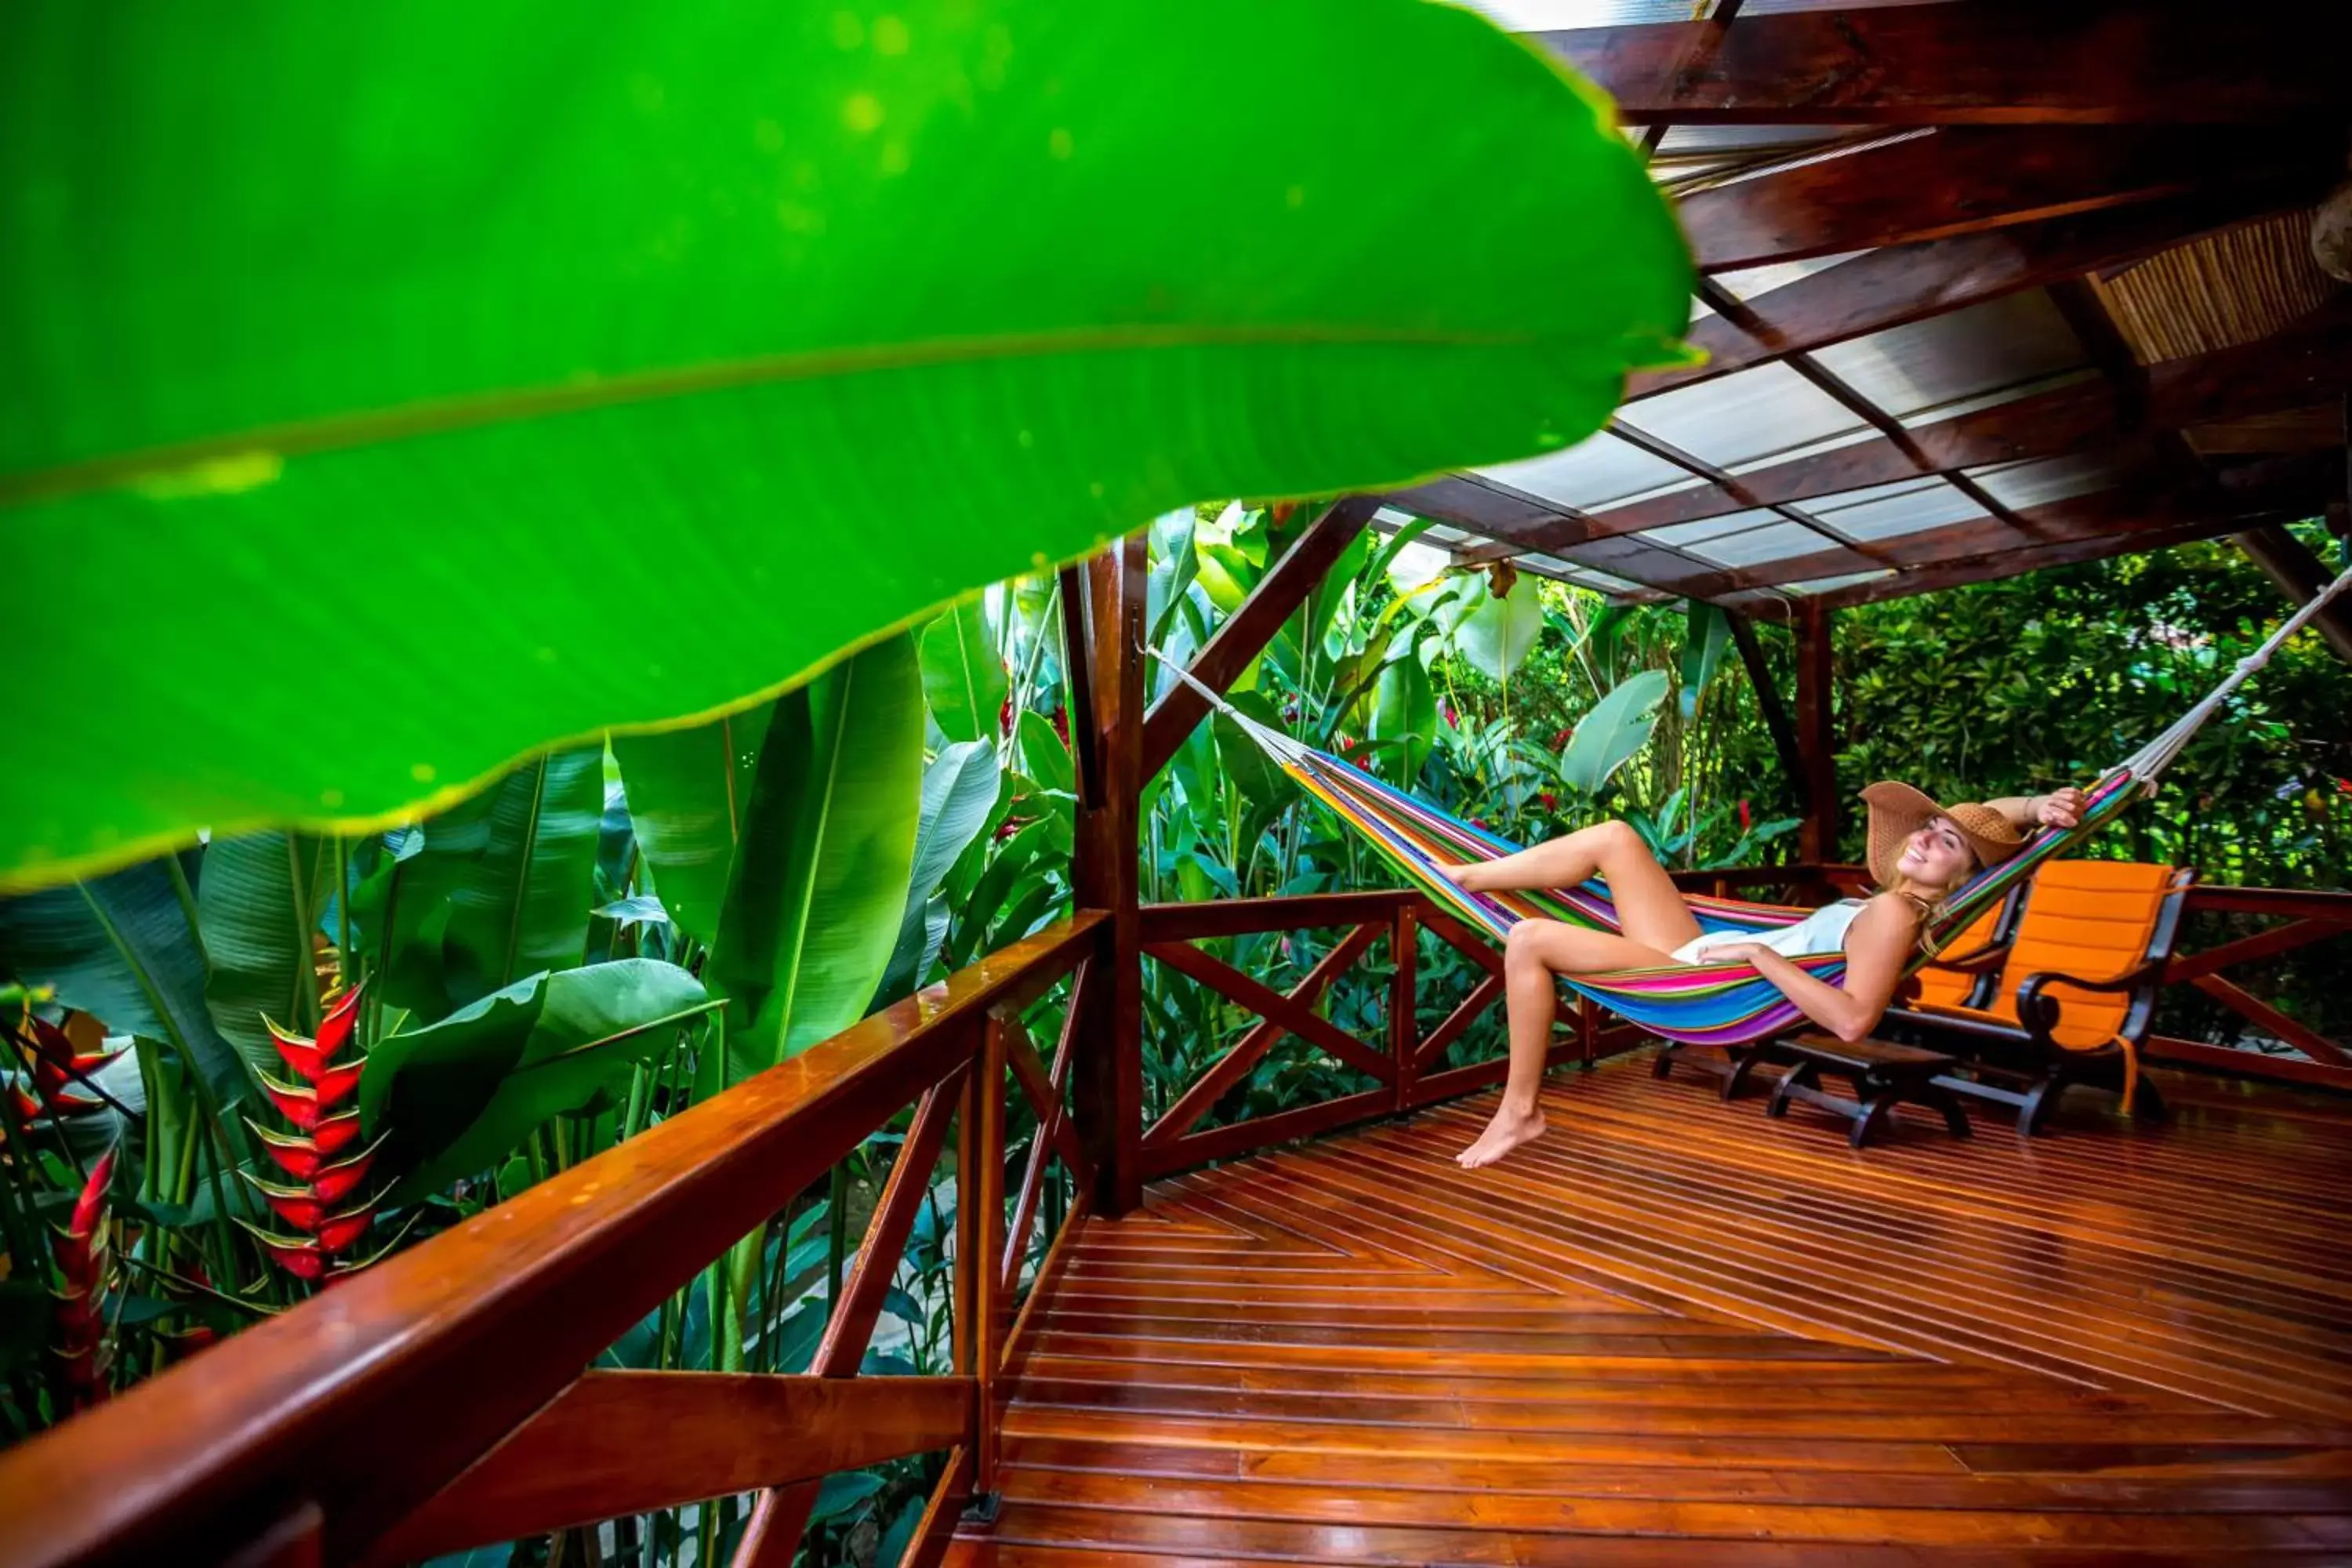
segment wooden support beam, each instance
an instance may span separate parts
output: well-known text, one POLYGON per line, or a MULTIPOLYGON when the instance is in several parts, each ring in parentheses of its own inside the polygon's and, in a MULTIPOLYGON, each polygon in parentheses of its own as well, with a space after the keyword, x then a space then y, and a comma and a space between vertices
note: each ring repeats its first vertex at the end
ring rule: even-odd
POLYGON ((1906 139, 1699 192, 1681 203, 1681 216, 1702 271, 1715 272, 1870 247, 1906 244, 2156 201, 2228 186, 2265 184, 2299 174, 2318 186, 2341 167, 2339 146, 2282 145, 2266 133, 2182 128, 1965 126, 1910 134, 1906 139))
POLYGON ((1073 878, 1076 907, 1107 912, 1108 929, 1082 999, 1087 1011, 1076 1045, 1074 1096, 1079 1132, 1095 1173, 1094 1207, 1109 1217, 1127 1213, 1141 1202, 1137 1162, 1142 1105, 1139 821, 1145 688, 1141 656, 1146 599, 1146 541, 1139 531, 1087 562, 1085 650, 1072 649, 1067 668, 1087 687, 1082 709, 1094 716, 1088 744, 1098 796, 1077 812, 1073 878))
MULTIPOLYGON (((2235 535, 2233 542, 2294 606, 2299 607, 2312 598, 2336 575, 2299 540, 2280 524, 2273 523, 2235 535)), ((2323 608, 2311 623, 2339 658, 2352 663, 2352 616, 2340 598, 2323 608)))
POLYGON ((1834 858, 1838 844, 1840 800, 1836 783, 1832 640, 1832 616, 1817 603, 1807 605, 1797 624, 1797 696, 1795 726, 1801 762, 1802 788, 1807 804, 1800 841, 1800 858, 1819 863, 1834 858))
POLYGON ((1543 43, 1604 87, 1625 123, 1858 125, 2176 122, 2262 124, 2298 120, 2340 122, 2352 116, 2352 89, 2341 67, 2352 55, 2352 12, 2326 2, 2245 9, 2122 3, 2118 0, 1977 0, 1937 10, 1898 6, 1748 16, 1728 28, 1704 22, 1624 26, 1540 34, 1543 43))
POLYGON ((1737 609, 1725 611, 1729 629, 1755 690, 1759 709, 1786 774, 1793 789, 1801 816, 1811 816, 1811 781, 1799 735, 1780 694, 1749 616, 1737 609))
MULTIPOLYGON (((1222 696, 1254 661, 1364 529, 1380 505, 1379 497, 1349 497, 1332 504, 1304 531, 1198 653, 1189 671, 1194 679, 1222 696)), ((1207 698, 1180 681, 1153 705, 1144 721, 1140 781, 1149 782, 1167 765, 1191 731, 1212 710, 1207 698)))
POLYGON ((1719 313, 1695 322, 1688 341, 1709 357, 1698 366, 1635 374, 1629 383, 1629 403, 1795 353, 1818 349, 2058 279, 2126 264, 2163 247, 2273 213, 2308 197, 2302 184, 2233 187, 2162 202, 2049 219, 1974 234, 1878 249, 1776 289, 1748 302, 1764 329, 1754 332, 1719 313))
POLYGON ((966 1437, 974 1408, 977 1384, 971 1377, 836 1378, 695 1373, 590 1371, 371 1548, 365 1561, 375 1564, 405 1562, 718 1496, 806 1480, 896 1458, 950 1447, 966 1437))
POLYGON ((1832 609, 1997 581, 2035 571, 2096 561, 2121 554, 2150 552, 2229 534, 2242 525, 2227 520, 2208 521, 2025 547, 2005 547, 1967 559, 1902 572, 1895 576, 1853 585, 1818 596, 1818 602, 1832 609))

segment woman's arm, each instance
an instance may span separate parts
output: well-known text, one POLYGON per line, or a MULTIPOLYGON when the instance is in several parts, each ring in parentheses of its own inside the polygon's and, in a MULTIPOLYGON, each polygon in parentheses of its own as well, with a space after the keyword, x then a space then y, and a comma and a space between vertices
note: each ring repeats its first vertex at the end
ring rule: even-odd
POLYGON ((2083 791, 2069 785, 2049 795, 2001 798, 1985 803, 1990 808, 2001 814, 2015 828, 2025 829, 2042 825, 2068 827, 2075 826, 2086 803, 2083 791))
POLYGON ((1865 1037, 1884 1016, 1900 982, 1918 930, 1916 911, 1901 897, 1882 893, 1855 919, 1845 938, 1846 972, 1843 986, 1832 985, 1805 972, 1789 959, 1759 944, 1741 942, 1711 947, 1704 956, 1706 962, 1744 961, 1751 963, 1810 1018, 1848 1043, 1865 1037))

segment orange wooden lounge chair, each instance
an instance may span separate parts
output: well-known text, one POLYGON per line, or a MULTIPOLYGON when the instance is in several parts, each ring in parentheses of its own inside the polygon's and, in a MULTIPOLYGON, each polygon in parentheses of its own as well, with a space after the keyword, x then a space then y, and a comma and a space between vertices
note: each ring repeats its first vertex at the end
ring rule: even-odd
POLYGON ((2138 1074, 2138 1052, 2149 1030, 2163 972, 2172 951, 2193 869, 2111 861, 2053 861, 2035 873, 2011 942, 1972 956, 1956 951, 1916 1003, 1889 1010, 1882 1027, 1963 1058, 1963 1071, 1936 1081, 1955 1092, 2016 1107, 2021 1135, 2038 1133, 2067 1086, 2084 1083, 2115 1089, 2133 1114, 2158 1118, 2165 1112, 2160 1094, 2138 1074), (1948 1000, 1964 977, 1999 973, 1990 994, 1948 1000))

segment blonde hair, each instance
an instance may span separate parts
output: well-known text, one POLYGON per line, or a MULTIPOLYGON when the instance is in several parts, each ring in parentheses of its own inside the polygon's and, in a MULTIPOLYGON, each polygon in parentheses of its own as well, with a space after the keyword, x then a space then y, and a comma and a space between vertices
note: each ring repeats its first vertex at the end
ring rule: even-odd
MULTIPOLYGON (((1934 934, 1934 927, 1949 910, 1949 895, 1968 879, 1965 872, 1960 881, 1933 900, 1924 898, 1906 886, 1895 885, 1880 886, 1878 893, 1895 895, 1910 907, 1918 922, 1916 936, 1918 951, 1931 961, 1939 956, 1944 945, 1934 934)), ((1898 882, 1907 882, 1908 879, 1897 879, 1898 882)))

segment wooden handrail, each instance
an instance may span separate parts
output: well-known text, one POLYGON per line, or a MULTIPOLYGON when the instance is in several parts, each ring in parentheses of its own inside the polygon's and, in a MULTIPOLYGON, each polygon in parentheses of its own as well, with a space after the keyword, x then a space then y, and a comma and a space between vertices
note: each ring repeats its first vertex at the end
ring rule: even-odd
MULTIPOLYGON (((315 1535, 319 1562, 352 1562, 580 1377, 591 1360, 730 1245, 761 1225, 901 1109, 983 1050, 991 1011, 1033 1001, 1095 949, 1103 917, 1088 910, 1006 949, 826 1041, 359 1275, 0 1457, 0 1561, 19 1568, 107 1563, 217 1562, 299 1526, 315 1535)), ((771 1451, 781 1479, 795 1468, 771 1451)))

